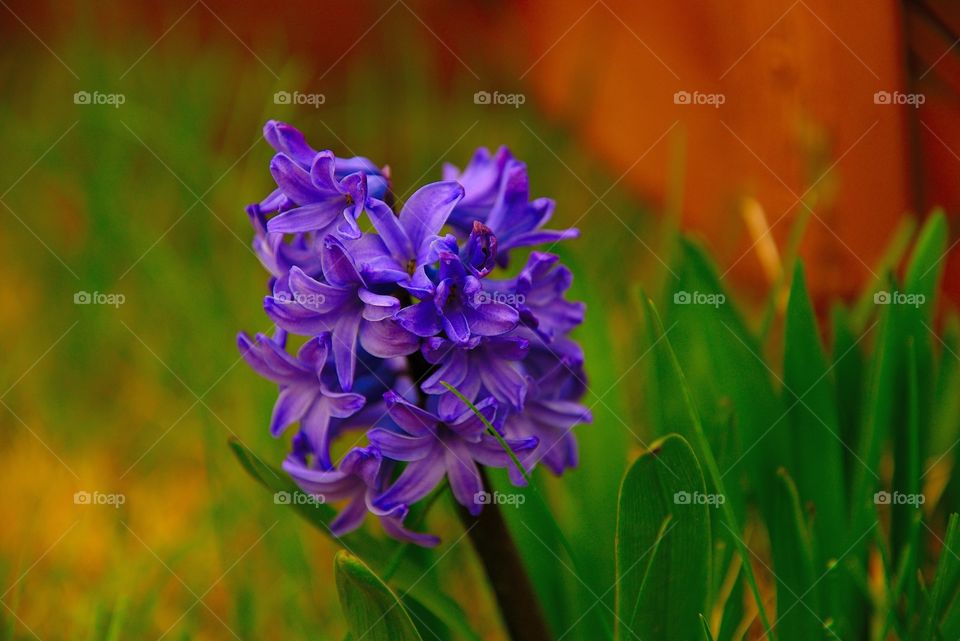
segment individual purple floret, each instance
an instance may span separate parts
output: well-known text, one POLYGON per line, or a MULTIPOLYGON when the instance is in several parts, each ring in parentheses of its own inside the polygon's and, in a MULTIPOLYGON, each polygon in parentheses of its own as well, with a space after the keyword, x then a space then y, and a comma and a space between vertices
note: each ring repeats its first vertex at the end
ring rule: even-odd
POLYGON ((508 263, 508 252, 512 249, 547 243, 554 243, 578 237, 580 232, 576 229, 556 230, 541 229, 551 218, 556 203, 550 198, 539 198, 529 202, 529 182, 526 165, 518 160, 510 160, 505 168, 499 195, 484 223, 498 236, 499 248, 499 263, 505 267, 508 263))
POLYGON ((301 422, 301 430, 324 465, 332 465, 328 457, 331 419, 350 417, 362 408, 367 400, 360 394, 342 392, 328 366, 329 339, 326 333, 313 338, 303 345, 295 359, 286 352, 283 345, 260 333, 254 341, 245 334, 239 334, 238 343, 243 357, 257 373, 280 386, 280 393, 274 407, 270 428, 271 434, 278 436, 293 423, 301 422))
POLYGON ((309 276, 298 267, 294 267, 289 271, 286 290, 279 291, 275 288, 274 295, 265 298, 264 306, 267 313, 280 327, 295 334, 309 336, 329 331, 339 380, 344 389, 349 390, 353 383, 356 361, 355 355, 358 339, 368 353, 385 358, 405 355, 417 350, 417 341, 392 320, 400 308, 399 300, 392 296, 378 294, 370 288, 353 259, 340 241, 329 235, 324 241, 320 256, 324 283, 309 276))
POLYGON ((374 499, 382 490, 391 464, 383 458, 376 445, 364 448, 355 448, 345 455, 337 470, 319 470, 309 467, 306 461, 292 455, 283 463, 283 468, 304 492, 323 502, 334 502, 345 501, 345 505, 338 515, 328 526, 334 536, 341 537, 360 527, 367 513, 371 512, 379 519, 386 532, 396 539, 408 541, 426 547, 433 546, 440 542, 437 537, 412 531, 402 526, 409 510, 406 505, 400 504, 387 511, 374 506, 374 499))
POLYGON ((458 204, 449 220, 450 225, 464 233, 469 233, 475 220, 485 221, 496 201, 499 194, 505 167, 513 157, 507 146, 501 146, 493 156, 486 147, 478 148, 468 164, 462 172, 454 165, 445 162, 443 169, 443 180, 448 181, 455 181, 461 184, 465 191, 465 196, 458 204))
MULTIPOLYGON (((455 499, 473 514, 479 514, 483 504, 476 496, 484 490, 477 464, 510 469, 511 478, 516 485, 525 485, 525 480, 497 439, 486 432, 485 424, 471 409, 451 420, 445 420, 433 413, 410 403, 395 394, 388 393, 385 397, 392 417, 402 432, 377 428, 369 432, 368 437, 387 457, 409 463, 391 487, 373 502, 378 508, 390 510, 400 505, 410 505, 429 494, 445 476, 448 480, 455 499)), ((537 446, 537 438, 505 440, 522 461, 527 453, 537 446)), ((487 398, 475 407, 490 422, 496 411, 496 401, 487 398)))
POLYGON ((514 328, 520 319, 516 309, 506 304, 486 299, 482 295, 480 280, 469 273, 458 255, 445 251, 440 251, 438 279, 433 296, 397 312, 396 317, 401 326, 417 336, 426 338, 438 335, 441 330, 455 343, 465 344, 474 336, 495 336, 503 334, 514 328))
POLYGON ((337 158, 332 151, 316 151, 296 128, 272 120, 264 127, 264 136, 277 153, 269 166, 278 189, 246 209, 254 229, 254 250, 270 277, 263 309, 279 329, 275 337, 239 335, 240 352, 255 371, 280 387, 269 429, 277 437, 299 422, 284 468, 305 492, 320 494, 341 508, 330 529, 338 536, 359 527, 369 511, 392 537, 422 545, 436 544, 436 538, 408 530, 403 523, 411 507, 445 483, 472 515, 482 511, 482 467, 507 468, 512 483, 523 485, 526 473, 541 462, 557 475, 578 464, 575 426, 593 421, 581 400, 587 390, 582 351, 570 333, 583 322, 585 305, 566 299, 574 277, 556 255, 532 250, 523 269, 511 276, 501 274, 512 251, 577 237, 577 230, 543 230, 555 206, 547 197, 531 200, 526 166, 502 146, 495 154, 480 148, 462 172, 448 164, 442 181, 421 186, 404 203, 395 206, 387 172, 363 157, 337 158), (303 338, 296 355, 287 352, 287 332, 303 338), (333 451, 347 452, 338 461, 333 451))

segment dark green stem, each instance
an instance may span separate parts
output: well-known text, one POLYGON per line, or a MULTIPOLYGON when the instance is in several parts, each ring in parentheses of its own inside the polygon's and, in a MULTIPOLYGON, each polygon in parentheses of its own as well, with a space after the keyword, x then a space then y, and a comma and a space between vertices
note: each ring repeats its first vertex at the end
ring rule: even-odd
MULTIPOLYGON (((473 516, 463 507, 459 506, 459 515, 491 585, 505 626, 511 639, 515 641, 550 641, 551 637, 532 584, 526 572, 518 550, 498 506, 488 502, 478 516, 473 516)), ((491 487, 482 469, 481 475, 485 487, 491 487)))

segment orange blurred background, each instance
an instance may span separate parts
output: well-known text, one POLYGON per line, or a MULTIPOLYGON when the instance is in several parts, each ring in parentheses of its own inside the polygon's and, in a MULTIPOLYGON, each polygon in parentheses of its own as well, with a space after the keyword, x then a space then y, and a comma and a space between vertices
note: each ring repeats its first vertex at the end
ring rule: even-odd
MULTIPOLYGON (((792 224, 801 216, 809 218, 801 249, 817 297, 850 296, 868 279, 899 220, 905 216, 925 217, 933 206, 944 205, 953 220, 960 205, 960 48, 960 7, 946 0, 911 1, 751 0, 688 0, 666 3, 601 0, 579 2, 505 1, 341 3, 308 1, 261 4, 208 0, 197 2, 48 6, 25 2, 10 3, 16 13, 48 35, 80 22, 92 23, 108 48, 115 35, 134 30, 156 39, 189 14, 198 48, 212 34, 229 28, 241 45, 253 51, 282 47, 313 63, 312 78, 323 85, 344 82, 353 58, 380 55, 386 65, 395 60, 386 40, 390 24, 403 18, 418 23, 442 85, 456 79, 476 82, 478 89, 526 90, 550 119, 568 129, 619 184, 654 205, 666 206, 673 172, 681 173, 682 226, 706 236, 721 266, 742 283, 763 289, 766 277, 753 250, 763 231, 751 234, 744 219, 745 199, 752 198, 762 208, 771 236, 782 250, 792 224), (723 94, 720 107, 674 104, 677 91, 723 94), (922 94, 920 106, 875 104, 876 92, 922 94)), ((955 300, 960 293, 960 265, 950 259, 945 284, 955 300)), ((592 215, 607 215, 601 206, 592 215)))

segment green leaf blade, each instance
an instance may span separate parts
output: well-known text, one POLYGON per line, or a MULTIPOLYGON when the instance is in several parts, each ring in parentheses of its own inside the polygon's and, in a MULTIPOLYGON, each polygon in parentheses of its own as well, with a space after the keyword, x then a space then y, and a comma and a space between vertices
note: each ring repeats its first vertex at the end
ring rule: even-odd
POLYGON ((690 445, 679 435, 670 435, 660 441, 629 468, 622 483, 619 501, 616 554, 617 574, 617 616, 618 638, 669 639, 695 639, 702 635, 701 614, 705 613, 710 576, 710 508, 704 500, 708 497, 702 472, 690 445))
POLYGON ((353 638, 374 641, 423 641, 408 612, 388 586, 378 577, 358 558, 345 551, 339 551, 335 559, 336 584, 342 610, 353 638))

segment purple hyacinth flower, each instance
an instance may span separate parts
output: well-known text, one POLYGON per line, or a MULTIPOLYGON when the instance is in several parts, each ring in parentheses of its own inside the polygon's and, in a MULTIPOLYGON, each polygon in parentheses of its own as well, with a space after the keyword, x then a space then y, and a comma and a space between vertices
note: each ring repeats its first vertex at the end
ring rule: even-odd
POLYGON ((509 332, 519 323, 519 315, 516 309, 504 303, 492 300, 483 295, 480 280, 469 273, 458 255, 447 251, 439 251, 439 281, 435 288, 433 296, 399 311, 395 317, 401 326, 419 337, 433 337, 443 330, 452 342, 465 344, 474 336, 497 336, 509 332))
POLYGON ((498 197, 505 167, 513 157, 507 146, 501 146, 493 156, 486 147, 478 148, 468 164, 462 172, 454 165, 446 163, 443 168, 443 179, 449 181, 458 181, 464 188, 466 194, 451 215, 449 223, 464 234, 470 233, 474 221, 485 222, 498 197))
POLYGON ((399 300, 392 296, 379 294, 371 289, 342 243, 331 235, 324 240, 321 255, 323 282, 316 280, 297 267, 292 268, 285 283, 279 280, 273 296, 265 297, 264 306, 271 319, 284 329, 299 335, 312 336, 325 332, 331 332, 333 354, 340 383, 344 390, 351 390, 356 368, 356 351, 358 340, 363 349, 376 357, 389 358, 406 355, 416 351, 419 345, 417 339, 391 319, 399 309, 399 300))
POLYGON ((252 245, 255 253, 264 267, 274 277, 283 278, 293 266, 298 266, 308 272, 315 272, 320 270, 320 261, 313 239, 304 234, 295 234, 287 243, 284 234, 267 232, 267 219, 265 213, 257 203, 247 206, 247 212, 255 233, 252 245))
POLYGON ((585 303, 566 300, 564 294, 572 284, 573 274, 569 269, 558 263, 559 259, 557 255, 535 251, 531 253, 527 264, 515 279, 502 281, 484 280, 483 289, 496 300, 502 300, 513 304, 519 312, 523 324, 539 332, 548 340, 555 336, 567 333, 584 321, 585 303))
MULTIPOLYGON (((304 134, 289 124, 270 119, 263 128, 263 134, 268 143, 279 153, 285 154, 306 170, 310 169, 318 152, 307 143, 304 134)), ((380 170, 370 159, 358 156, 350 158, 336 158, 334 172, 336 179, 342 179, 350 174, 361 173, 366 176, 367 182, 368 198, 384 199, 389 187, 389 172, 387 168, 380 170)))
MULTIPOLYGON (((538 446, 529 459, 533 463, 543 462, 555 475, 560 475, 567 468, 576 467, 578 460, 577 442, 572 430, 578 424, 593 423, 593 417, 588 408, 574 400, 579 397, 563 393, 566 386, 555 388, 550 387, 546 379, 531 383, 523 412, 512 413, 507 416, 504 429, 507 434, 518 437, 534 437, 538 439, 538 446)), ((568 376, 574 376, 568 372, 568 376)))
POLYGON ((288 155, 279 152, 271 161, 270 170, 281 192, 296 206, 287 210, 270 220, 266 226, 270 233, 289 233, 318 232, 321 237, 328 233, 337 232, 348 238, 359 238, 361 233, 357 220, 368 204, 366 175, 359 172, 338 179, 335 172, 336 159, 331 151, 323 151, 316 154, 308 170, 288 155))
POLYGON ((474 221, 471 231, 459 254, 461 260, 473 276, 480 278, 487 276, 496 266, 498 240, 491 229, 479 221, 474 221))
POLYGON ((274 407, 270 428, 271 433, 276 437, 281 435, 290 424, 300 421, 302 430, 323 465, 330 467, 329 450, 332 419, 349 417, 357 413, 367 401, 363 395, 343 391, 328 368, 329 339, 327 335, 317 336, 303 345, 295 358, 286 352, 282 343, 260 333, 253 340, 244 332, 238 335, 238 346, 243 357, 257 373, 280 386, 280 393, 274 407))
POLYGON ((475 337, 463 345, 437 336, 425 341, 421 351, 426 361, 438 367, 422 385, 421 389, 428 394, 440 396, 438 411, 441 417, 448 418, 459 414, 468 409, 462 401, 441 384, 441 380, 453 386, 472 403, 485 392, 493 396, 502 406, 519 411, 523 409, 528 385, 521 363, 527 356, 529 348, 529 340, 513 335, 488 338, 475 337))
POLYGON ((498 263, 504 266, 508 264, 508 251, 511 249, 545 243, 553 243, 579 236, 579 231, 574 228, 559 231, 541 229, 551 218, 555 205, 554 200, 547 198, 539 198, 529 202, 529 180, 525 163, 513 159, 507 162, 497 199, 489 215, 484 222, 498 238, 499 248, 498 263))
MULTIPOLYGON (((379 234, 380 246, 384 250, 376 264, 378 268, 405 275, 398 283, 419 298, 433 292, 433 285, 425 271, 426 266, 436 261, 437 257, 432 247, 453 209, 463 196, 463 188, 455 182, 440 182, 427 185, 417 190, 403 206, 398 217, 385 203, 376 202, 371 205, 368 215, 379 234)), ((373 246, 372 253, 376 254, 378 250, 373 246)))
MULTIPOLYGON (((509 469, 512 482, 517 485, 525 485, 525 480, 497 439, 486 432, 484 424, 471 409, 452 420, 443 420, 434 413, 413 405, 395 394, 389 393, 385 396, 392 417, 403 433, 378 428, 368 432, 368 437, 388 458, 408 462, 406 467, 391 487, 373 501, 374 506, 388 511, 399 505, 410 505, 429 494, 446 475, 457 501, 475 515, 481 511, 483 503, 476 496, 484 490, 477 464, 509 469)), ((535 438, 506 439, 523 464, 524 458, 538 445, 535 438)), ((489 422, 494 416, 497 405, 493 399, 486 399, 475 406, 489 422)))
POLYGON ((479 148, 463 171, 446 164, 443 181, 421 187, 395 213, 387 168, 380 169, 365 157, 343 158, 310 147, 302 133, 284 122, 268 121, 263 136, 276 151, 270 169, 279 188, 247 209, 254 231, 253 249, 271 277, 264 308, 280 329, 275 338, 239 336, 241 353, 257 372, 281 386, 270 428, 278 436, 294 423, 300 423, 284 467, 303 490, 343 504, 332 528, 338 536, 359 527, 369 511, 392 537, 424 545, 435 545, 437 538, 410 531, 402 524, 412 506, 447 478, 457 500, 475 514, 482 508, 480 465, 508 468, 512 482, 523 484, 521 470, 542 463, 557 475, 578 463, 574 427, 593 419, 580 401, 587 390, 582 351, 569 333, 584 320, 584 304, 566 300, 573 276, 555 255, 533 251, 523 269, 510 278, 497 279, 497 268, 508 265, 509 250, 576 237, 577 230, 544 230, 555 205, 549 198, 531 200, 526 166, 503 147, 494 154, 479 148), (352 447, 336 467, 330 453, 332 441, 359 427, 369 439, 367 447, 352 447), (469 406, 474 405, 522 458, 519 468, 469 406), (285 352, 287 331, 308 337, 296 356, 285 352), (431 365, 418 389, 412 378, 423 369, 421 358, 431 365), (365 211, 375 231, 361 232, 358 218, 365 211), (462 401, 443 384, 450 384, 468 400, 462 401))
POLYGON ((332 534, 340 538, 360 527, 368 511, 378 517, 385 531, 394 538, 411 542, 424 547, 432 547, 439 543, 439 539, 431 535, 414 532, 405 528, 402 523, 408 512, 408 505, 396 504, 389 511, 374 507, 374 499, 383 490, 390 466, 375 445, 364 448, 355 448, 348 452, 335 470, 315 470, 299 457, 289 456, 282 467, 305 493, 316 496, 322 496, 324 502, 346 501, 345 506, 329 526, 332 534))
POLYGON ((567 336, 557 336, 547 342, 541 333, 521 327, 514 334, 528 338, 529 349, 523 362, 524 369, 528 375, 529 387, 523 411, 509 414, 505 419, 504 432, 514 437, 536 437, 539 441, 537 449, 531 456, 531 462, 543 462, 554 473, 559 475, 567 468, 576 466, 578 461, 577 442, 572 430, 577 424, 591 423, 593 419, 590 410, 577 401, 584 395, 587 387, 583 353, 579 345, 567 336))

